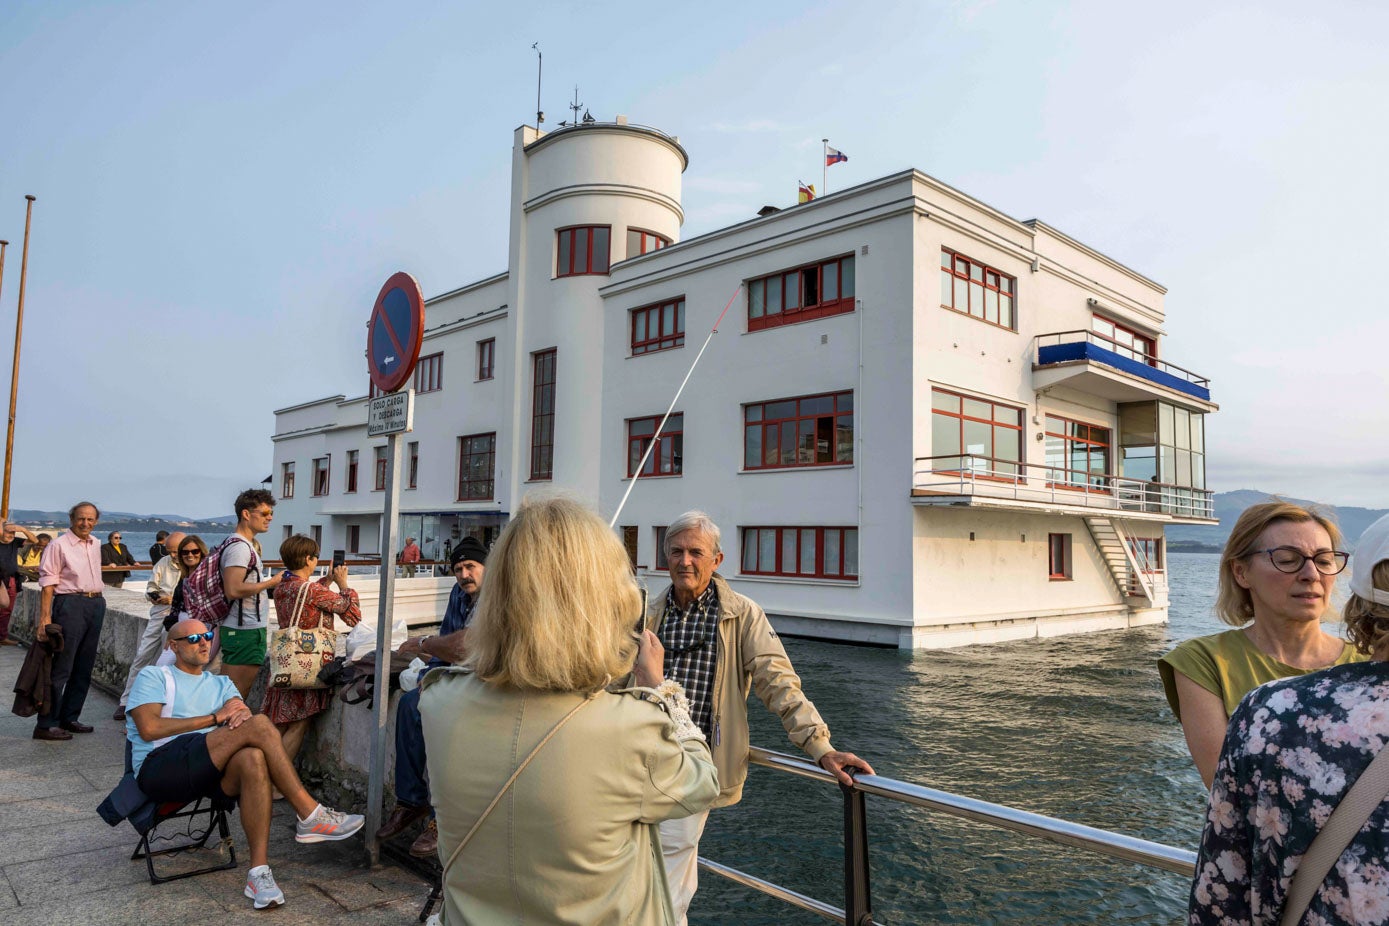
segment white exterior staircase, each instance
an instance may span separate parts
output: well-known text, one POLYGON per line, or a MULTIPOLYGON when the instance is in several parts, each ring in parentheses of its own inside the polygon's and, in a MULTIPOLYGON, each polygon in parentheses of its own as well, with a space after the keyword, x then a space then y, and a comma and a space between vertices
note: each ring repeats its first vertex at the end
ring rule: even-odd
POLYGON ((1084 517, 1088 529, 1103 557, 1117 588, 1131 607, 1142 608, 1167 607, 1167 586, 1165 572, 1154 563, 1147 562, 1129 541, 1120 520, 1116 518, 1096 515, 1084 517))

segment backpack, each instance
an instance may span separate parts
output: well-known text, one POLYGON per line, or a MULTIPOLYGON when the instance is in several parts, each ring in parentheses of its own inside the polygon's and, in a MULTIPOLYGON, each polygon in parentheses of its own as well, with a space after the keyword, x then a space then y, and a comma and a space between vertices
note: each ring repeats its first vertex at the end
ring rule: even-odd
MULTIPOLYGON (((184 605, 191 619, 198 620, 210 628, 218 627, 226 618, 232 607, 232 601, 225 596, 222 577, 222 559, 225 551, 234 541, 250 545, 243 537, 233 534, 212 550, 183 581, 184 605)), ((248 576, 253 568, 259 576, 260 563, 255 550, 251 546, 251 561, 247 569, 248 576)))

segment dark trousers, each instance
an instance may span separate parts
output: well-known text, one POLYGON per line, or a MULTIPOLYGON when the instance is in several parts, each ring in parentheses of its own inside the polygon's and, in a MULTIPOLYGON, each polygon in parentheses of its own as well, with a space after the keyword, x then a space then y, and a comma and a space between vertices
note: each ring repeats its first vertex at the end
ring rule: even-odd
POLYGON ((0 610, 0 640, 8 638, 13 609, 17 603, 18 583, 14 577, 1 579, 10 598, 10 604, 0 610))
POLYGON ((425 742, 422 729, 422 721, 419 709, 420 692, 417 688, 403 694, 398 701, 395 740, 396 749, 395 770, 395 789, 397 802, 411 806, 422 807, 431 805, 427 777, 425 742))
POLYGON ((90 598, 79 595, 54 595, 51 611, 52 622, 63 628, 64 648, 54 659, 51 676, 53 696, 49 713, 41 714, 36 725, 41 729, 78 722, 89 689, 106 608, 106 601, 100 597, 90 598))

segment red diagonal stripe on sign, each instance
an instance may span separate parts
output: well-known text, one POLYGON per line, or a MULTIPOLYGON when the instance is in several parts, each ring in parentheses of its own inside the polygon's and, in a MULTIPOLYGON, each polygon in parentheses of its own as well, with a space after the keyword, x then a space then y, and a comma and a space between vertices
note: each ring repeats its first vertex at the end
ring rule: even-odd
POLYGON ((388 314, 385 310, 383 299, 378 316, 386 331, 397 353, 397 356, 403 356, 404 352, 396 335, 390 323, 388 314))

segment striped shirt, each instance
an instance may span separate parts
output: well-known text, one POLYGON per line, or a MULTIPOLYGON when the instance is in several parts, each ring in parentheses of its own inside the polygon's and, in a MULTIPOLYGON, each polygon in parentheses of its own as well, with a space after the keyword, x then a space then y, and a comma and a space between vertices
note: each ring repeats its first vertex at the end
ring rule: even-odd
POLYGON ((688 608, 682 609, 676 604, 673 593, 668 593, 658 636, 664 647, 664 677, 678 683, 684 688, 691 707, 691 718, 710 741, 714 742, 712 726, 712 694, 717 661, 717 635, 720 609, 716 586, 712 583, 688 608))

